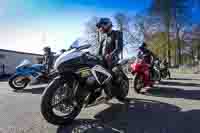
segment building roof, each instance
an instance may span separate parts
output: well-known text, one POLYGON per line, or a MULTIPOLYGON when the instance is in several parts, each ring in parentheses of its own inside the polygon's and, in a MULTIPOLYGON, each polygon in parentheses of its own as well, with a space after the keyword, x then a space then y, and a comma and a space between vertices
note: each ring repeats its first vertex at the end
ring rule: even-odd
POLYGON ((21 54, 32 55, 39 56, 43 56, 40 54, 30 53, 26 52, 16 51, 12 50, 0 49, 0 53, 2 51, 3 52, 7 52, 21 54))

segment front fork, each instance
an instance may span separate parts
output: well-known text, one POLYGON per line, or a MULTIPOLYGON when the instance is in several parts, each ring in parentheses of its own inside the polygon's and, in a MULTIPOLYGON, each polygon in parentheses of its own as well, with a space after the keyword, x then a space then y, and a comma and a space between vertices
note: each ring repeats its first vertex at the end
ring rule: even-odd
POLYGON ((83 97, 83 107, 85 108, 95 104, 95 105, 101 102, 103 101, 101 100, 106 100, 107 98, 107 100, 112 98, 112 94, 111 89, 109 86, 104 84, 104 85, 97 89, 93 91, 86 89, 82 89, 87 91, 85 91, 81 94, 83 97), (106 97, 101 95, 103 94, 102 93, 103 89, 106 95, 106 97))

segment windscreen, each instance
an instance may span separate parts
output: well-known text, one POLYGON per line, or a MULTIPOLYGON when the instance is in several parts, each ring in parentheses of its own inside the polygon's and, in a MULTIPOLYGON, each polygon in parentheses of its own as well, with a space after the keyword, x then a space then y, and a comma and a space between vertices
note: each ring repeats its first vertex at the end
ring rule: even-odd
POLYGON ((17 67, 17 68, 26 66, 30 66, 32 63, 28 60, 26 59, 22 61, 17 67))
POLYGON ((76 47, 74 48, 78 48, 86 45, 90 45, 91 46, 87 49, 82 50, 85 51, 86 51, 94 55, 97 55, 98 53, 99 45, 98 45, 95 43, 89 42, 87 39, 83 38, 79 38, 75 40, 70 47, 71 48, 76 47))

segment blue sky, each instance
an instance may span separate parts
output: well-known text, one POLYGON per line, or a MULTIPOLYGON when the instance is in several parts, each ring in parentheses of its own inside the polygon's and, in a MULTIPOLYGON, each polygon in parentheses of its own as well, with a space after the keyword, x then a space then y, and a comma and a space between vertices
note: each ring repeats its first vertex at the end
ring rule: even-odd
MULTIPOLYGON (((38 53, 42 53, 42 48, 45 46, 51 46, 55 52, 63 48, 67 48, 76 38, 82 36, 84 33, 84 26, 85 22, 93 16, 104 17, 111 17, 114 13, 121 12, 127 14, 134 14, 137 12, 141 12, 151 4, 151 0, 0 0, 0 48, 9 49, 28 52, 38 53)), ((194 16, 199 16, 199 12, 194 9, 194 16)), ((199 21, 198 17, 194 19, 199 21)))
POLYGON ((62 48, 66 48, 78 37, 82 36, 84 32, 84 26, 85 22, 93 16, 104 17, 104 16, 109 17, 118 12, 122 12, 128 14, 133 14, 144 9, 150 4, 150 0, 111 0, 0 0, 0 48, 16 50, 28 52, 42 53, 42 48, 47 45, 51 46, 55 52, 62 48))

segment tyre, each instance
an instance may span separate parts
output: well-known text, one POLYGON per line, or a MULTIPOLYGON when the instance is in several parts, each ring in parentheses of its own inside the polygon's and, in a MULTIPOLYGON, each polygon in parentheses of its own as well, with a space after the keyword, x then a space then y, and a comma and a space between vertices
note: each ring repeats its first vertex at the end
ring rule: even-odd
POLYGON ((167 69, 161 71, 162 77, 162 79, 170 79, 171 75, 169 70, 167 69))
POLYGON ((169 70, 167 71, 168 79, 171 79, 171 74, 169 70))
POLYGON ((26 88, 30 81, 28 78, 21 75, 15 75, 11 77, 8 82, 11 88, 15 90, 21 90, 25 88, 25 86, 26 88))
POLYGON ((139 74, 136 74, 134 81, 134 88, 136 93, 140 93, 141 90, 144 86, 143 76, 139 74))
POLYGON ((166 79, 167 77, 167 75, 166 70, 162 70, 161 73, 161 75, 162 79, 166 79))
POLYGON ((119 101, 124 101, 127 96, 129 92, 129 81, 128 77, 123 73, 125 72, 121 72, 122 80, 120 81, 119 88, 117 92, 116 97, 119 101))
POLYGON ((159 83, 161 80, 161 72, 159 70, 155 70, 154 73, 156 75, 154 75, 157 82, 159 83))
POLYGON ((161 75, 162 74, 158 73, 158 83, 161 82, 162 78, 161 79, 161 75))
POLYGON ((58 78, 56 78, 51 82, 45 90, 42 97, 41 102, 41 113, 46 120, 48 122, 55 125, 59 125, 70 124, 80 112, 82 108, 82 104, 76 100, 76 99, 72 90, 79 89, 79 82, 74 80, 75 79, 71 79, 71 81, 67 81, 67 83, 65 83, 58 78))

